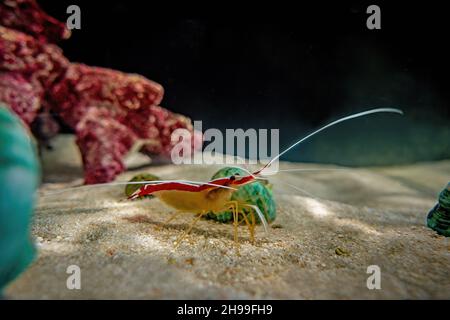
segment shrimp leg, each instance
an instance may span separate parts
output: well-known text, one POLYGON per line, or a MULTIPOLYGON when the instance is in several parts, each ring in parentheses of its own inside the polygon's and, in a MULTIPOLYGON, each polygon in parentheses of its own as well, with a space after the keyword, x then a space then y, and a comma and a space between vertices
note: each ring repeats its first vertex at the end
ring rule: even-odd
POLYGON ((250 224, 250 222, 245 213, 245 212, 242 211, 240 212, 243 218, 243 220, 246 224, 248 228, 250 235, 250 239, 252 244, 256 243, 255 242, 254 234, 255 220, 253 213, 251 212, 252 221, 250 224))
POLYGON ((202 212, 195 218, 186 231, 184 231, 182 235, 175 241, 175 248, 177 248, 181 242, 192 230, 195 225, 202 217, 205 213, 206 212, 202 212))
POLYGON ((234 241, 237 248, 238 248, 238 227, 239 223, 238 214, 239 214, 238 209, 238 202, 236 201, 230 201, 228 203, 233 212, 233 216, 234 234, 234 241))
POLYGON ((178 211, 174 213, 168 218, 168 219, 161 224, 162 225, 157 226, 157 230, 159 231, 160 230, 177 217, 183 213, 185 213, 182 211, 178 211))

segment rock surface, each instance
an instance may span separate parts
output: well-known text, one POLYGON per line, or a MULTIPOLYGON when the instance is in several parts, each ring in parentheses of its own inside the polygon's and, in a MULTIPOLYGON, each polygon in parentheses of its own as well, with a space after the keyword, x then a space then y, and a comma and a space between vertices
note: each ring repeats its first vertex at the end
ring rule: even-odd
MULTIPOLYGON (((294 172, 285 172, 271 178, 277 203, 277 218, 267 235, 257 226, 257 244, 250 244, 246 227, 240 227, 240 256, 235 252, 232 226, 207 220, 200 221, 177 249, 173 243, 194 218, 190 215, 183 215, 161 229, 163 223, 173 211, 156 199, 125 201, 124 186, 80 188, 53 196, 40 197, 33 230, 39 249, 39 258, 20 278, 10 285, 6 293, 10 298, 65 299, 235 299, 271 298, 278 299, 423 299, 450 299, 450 241, 424 226, 426 215, 436 202, 438 194, 448 182, 450 175, 450 160, 405 166, 294 172), (68 290, 66 268, 77 264, 81 269, 81 290, 68 290), (378 265, 381 270, 381 290, 369 290, 366 285, 369 265, 378 265)), ((220 166, 185 166, 162 165, 130 170, 118 177, 117 181, 125 181, 139 172, 149 172, 166 179, 207 180, 220 166)), ((73 180, 73 174, 67 169, 65 176, 52 164, 53 180, 50 173, 41 189, 42 194, 82 183, 80 178, 73 180)), ((333 169, 338 167, 328 165, 281 163, 282 168, 333 169)))

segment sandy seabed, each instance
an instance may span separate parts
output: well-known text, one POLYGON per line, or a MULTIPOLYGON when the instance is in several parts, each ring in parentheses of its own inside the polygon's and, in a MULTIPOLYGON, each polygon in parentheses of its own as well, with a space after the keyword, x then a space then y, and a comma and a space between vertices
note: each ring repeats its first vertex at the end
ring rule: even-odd
MULTIPOLYGON (((173 244, 192 221, 193 215, 183 215, 162 228, 163 223, 174 211, 156 199, 126 201, 122 187, 80 188, 59 195, 40 197, 35 214, 33 232, 39 251, 38 258, 30 268, 8 287, 6 294, 14 299, 279 299, 450 299, 450 239, 438 235, 425 226, 426 215, 436 202, 438 194, 450 180, 450 160, 403 166, 280 173, 270 178, 277 204, 277 218, 267 234, 258 226, 256 244, 251 244, 245 226, 239 228, 240 250, 238 256, 234 246, 232 225, 202 219, 177 249, 173 244), (81 290, 68 290, 66 284, 69 265, 78 265, 81 270, 81 290), (375 264, 381 269, 381 290, 367 289, 367 267, 375 264)), ((117 181, 125 181, 140 172, 150 172, 166 179, 208 180, 220 166, 187 166, 161 165, 132 170, 118 177, 117 181)), ((44 183, 40 190, 42 194, 81 183, 78 166, 74 165, 63 172, 51 170, 51 182, 44 183)), ((329 165, 281 163, 281 168, 324 169, 340 168, 329 165)))

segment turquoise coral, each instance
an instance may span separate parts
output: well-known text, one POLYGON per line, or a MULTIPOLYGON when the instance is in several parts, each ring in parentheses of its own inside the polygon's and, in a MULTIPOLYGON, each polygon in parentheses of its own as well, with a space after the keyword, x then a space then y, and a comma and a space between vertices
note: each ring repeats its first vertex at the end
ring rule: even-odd
POLYGON ((39 179, 39 166, 33 142, 19 119, 4 105, 0 105, 0 185, 2 186, 0 196, 0 296, 6 285, 18 276, 34 259, 36 250, 30 238, 30 225, 34 204, 34 198, 39 179))

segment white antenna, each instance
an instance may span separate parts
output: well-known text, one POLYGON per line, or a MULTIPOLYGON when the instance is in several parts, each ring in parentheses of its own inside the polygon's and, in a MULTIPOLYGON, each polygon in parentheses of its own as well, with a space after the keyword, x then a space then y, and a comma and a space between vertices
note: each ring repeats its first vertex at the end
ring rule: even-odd
POLYGON ((299 144, 303 142, 322 131, 330 127, 342 122, 352 119, 376 113, 395 113, 403 115, 403 111, 398 109, 392 108, 376 108, 378 109, 373 109, 358 113, 341 118, 330 123, 324 126, 313 132, 296 142, 273 158, 261 169, 256 173, 259 173, 269 166, 283 155, 295 147, 299 144))

